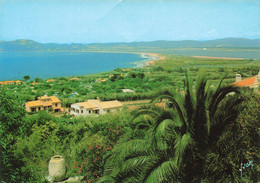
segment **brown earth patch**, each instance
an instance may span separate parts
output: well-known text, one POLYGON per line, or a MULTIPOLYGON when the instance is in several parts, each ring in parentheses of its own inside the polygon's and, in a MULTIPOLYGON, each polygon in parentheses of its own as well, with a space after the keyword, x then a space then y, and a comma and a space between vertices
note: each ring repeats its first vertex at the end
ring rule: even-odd
POLYGON ((223 57, 217 57, 203 56, 190 56, 194 58, 210 59, 217 59, 232 60, 242 60, 245 58, 237 58, 223 57))

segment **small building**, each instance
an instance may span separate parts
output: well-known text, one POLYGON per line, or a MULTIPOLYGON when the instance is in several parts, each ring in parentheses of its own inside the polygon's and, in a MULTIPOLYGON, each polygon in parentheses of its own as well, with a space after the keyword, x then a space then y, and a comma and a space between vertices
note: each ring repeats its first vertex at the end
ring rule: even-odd
POLYGON ((99 100, 89 100, 86 102, 82 102, 74 104, 71 105, 70 113, 71 115, 80 116, 96 115, 100 114, 104 114, 112 112, 120 111, 123 107, 123 106, 120 102, 116 100, 112 101, 108 101, 102 102, 99 100))
POLYGON ((260 88, 260 70, 258 74, 258 75, 244 79, 242 81, 242 76, 240 74, 236 74, 236 82, 231 83, 232 85, 240 87, 247 87, 255 89, 257 93, 258 91, 258 94, 260 90, 259 86, 260 88))
POLYGON ((17 84, 22 84, 22 81, 18 80, 14 82, 17 84))
POLYGON ((107 80, 108 79, 99 78, 97 79, 96 80, 97 83, 106 82, 107 80))
POLYGON ((127 69, 120 69, 123 71, 130 71, 130 68, 125 68, 127 69))
POLYGON ((49 79, 45 82, 54 82, 56 80, 53 79, 49 79))
POLYGON ((38 100, 34 101, 32 101, 26 102, 25 107, 27 112, 36 112, 42 110, 51 110, 55 112, 57 112, 61 111, 61 101, 55 96, 51 96, 49 97, 45 95, 46 96, 38 97, 38 100))
POLYGON ((125 93, 135 93, 135 91, 130 89, 122 89, 122 92, 125 93))
POLYGON ((73 77, 68 80, 79 80, 79 78, 75 77, 73 77))

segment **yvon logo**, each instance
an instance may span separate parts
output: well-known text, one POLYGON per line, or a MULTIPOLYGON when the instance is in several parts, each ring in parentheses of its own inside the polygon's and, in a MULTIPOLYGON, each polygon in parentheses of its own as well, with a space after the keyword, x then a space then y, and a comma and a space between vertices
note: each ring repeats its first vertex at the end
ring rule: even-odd
POLYGON ((248 163, 241 163, 241 168, 239 170, 241 173, 241 179, 243 174, 243 169, 248 168, 250 165, 252 170, 253 170, 253 161, 250 160, 248 163))

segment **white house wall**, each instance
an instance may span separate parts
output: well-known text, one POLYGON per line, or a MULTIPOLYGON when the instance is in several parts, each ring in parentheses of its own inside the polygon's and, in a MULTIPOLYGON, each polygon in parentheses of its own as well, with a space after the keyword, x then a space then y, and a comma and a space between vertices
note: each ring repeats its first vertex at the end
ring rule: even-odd
POLYGON ((80 105, 74 104, 71 105, 70 113, 71 115, 80 116, 81 114, 81 110, 79 106, 80 105))
POLYGON ((105 114, 105 112, 103 108, 98 104, 97 105, 99 109, 99 114, 105 114))
MULTIPOLYGON (((83 107, 81 109, 80 106, 77 104, 72 104, 71 106, 70 113, 71 115, 80 116, 87 116, 93 114, 95 114, 93 110, 92 112, 92 109, 87 109, 83 107), (91 111, 89 114, 89 110, 91 111), (83 114, 82 112, 83 109, 83 114)), ((99 114, 104 114, 108 113, 109 110, 109 113, 114 112, 116 112, 122 110, 123 107, 107 108, 105 108, 105 109, 101 107, 101 106, 97 104, 97 105, 99 109, 99 114)))
POLYGON ((92 114, 92 110, 91 109, 87 109, 83 107, 81 109, 80 106, 77 104, 72 104, 71 106, 70 113, 71 115, 80 116, 86 116, 90 114, 92 114), (89 114, 89 110, 91 110, 91 111, 89 114), (78 109, 78 113, 77 111, 78 109), (83 114, 82 112, 83 110, 83 114))

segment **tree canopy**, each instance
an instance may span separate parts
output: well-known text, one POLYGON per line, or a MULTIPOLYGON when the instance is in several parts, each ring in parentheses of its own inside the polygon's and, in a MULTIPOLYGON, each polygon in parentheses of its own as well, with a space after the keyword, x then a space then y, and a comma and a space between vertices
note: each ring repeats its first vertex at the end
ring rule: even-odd
POLYGON ((25 81, 28 81, 30 78, 30 76, 28 75, 26 75, 23 77, 25 81))

